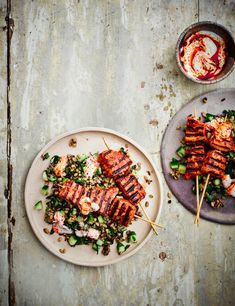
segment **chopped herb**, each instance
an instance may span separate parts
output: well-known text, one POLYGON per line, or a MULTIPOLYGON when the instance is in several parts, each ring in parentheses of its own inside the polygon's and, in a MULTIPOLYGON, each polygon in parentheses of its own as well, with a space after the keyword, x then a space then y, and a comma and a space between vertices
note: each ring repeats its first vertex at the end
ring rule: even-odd
POLYGON ((45 153, 45 154, 41 156, 42 160, 45 160, 49 158, 50 157, 49 153, 45 153))
POLYGON ((121 147, 120 150, 122 153, 127 154, 127 150, 125 148, 121 147))
POLYGON ((53 175, 50 175, 49 179, 52 183, 53 182, 57 181, 57 176, 53 175))
POLYGON ((61 159, 60 156, 56 155, 52 157, 50 162, 51 162, 52 165, 56 165, 60 160, 61 159))
POLYGON ((83 154, 82 154, 78 160, 80 164, 81 163, 83 162, 89 157, 87 155, 83 154))
POLYGON ((48 185, 44 185, 41 189, 41 193, 44 195, 48 195, 49 190, 49 186, 48 185))

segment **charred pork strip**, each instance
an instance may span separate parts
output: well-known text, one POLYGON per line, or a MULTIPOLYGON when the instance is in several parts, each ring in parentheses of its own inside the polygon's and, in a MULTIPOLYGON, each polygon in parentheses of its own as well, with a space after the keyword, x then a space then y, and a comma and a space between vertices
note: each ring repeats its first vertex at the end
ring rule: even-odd
POLYGON ((125 199, 126 198, 134 204, 138 204, 141 200, 145 198, 146 194, 145 190, 144 189, 135 176, 131 173, 125 176, 122 176, 116 179, 116 182, 118 186, 124 195, 125 199))
POLYGON ((130 202, 128 205, 127 203, 128 207, 128 208, 124 217, 123 218, 122 224, 127 227, 133 219, 135 215, 136 211, 135 205, 134 207, 130 202))
POLYGON ((82 196, 84 193, 85 192, 85 188, 81 185, 77 184, 77 189, 73 197, 72 202, 74 205, 78 205, 82 196))
POLYGON ((206 156, 205 161, 204 161, 201 169, 202 173, 209 174, 214 175, 212 176, 223 177, 224 175, 224 171, 226 167, 226 159, 224 155, 219 151, 215 150, 211 151, 209 151, 206 156))
POLYGON ((129 201, 122 198, 117 198, 117 196, 111 205, 108 214, 112 221, 117 222, 127 227, 134 217, 134 216, 136 212, 136 207, 129 202, 129 201))
POLYGON ((205 140, 204 129, 204 124, 199 120, 192 116, 188 116, 187 119, 185 135, 184 140, 186 144, 189 144, 201 142, 205 140))
POLYGON ((66 196, 69 191, 69 189, 71 186, 73 182, 70 180, 69 180, 65 182, 60 189, 59 192, 58 196, 61 198, 65 199, 66 196))
POLYGON ((125 154, 121 151, 107 150, 99 154, 98 160, 101 165, 102 168, 107 176, 112 177, 116 177, 121 176, 125 174, 130 171, 129 170, 130 166, 132 163, 131 159, 125 154))
POLYGON ((112 187, 111 187, 107 189, 102 203, 99 203, 100 208, 99 212, 101 215, 105 215, 109 208, 109 206, 112 202, 118 193, 118 188, 112 187))
POLYGON ((205 155, 205 150, 204 145, 197 145, 193 146, 187 147, 186 152, 186 168, 185 179, 188 180, 193 178, 201 174, 201 169, 205 155))
POLYGON ((235 146, 232 142, 225 140, 219 140, 215 138, 211 138, 209 141, 210 146, 215 149, 223 152, 235 151, 235 146))
POLYGON ((75 181, 68 180, 68 181, 64 183, 62 187, 61 187, 58 195, 59 197, 64 199, 69 202, 75 204, 73 205, 78 205, 83 195, 87 193, 89 190, 81 185, 74 182, 75 181))
POLYGON ((111 203, 114 199, 118 193, 118 189, 114 187, 111 187, 107 189, 96 188, 91 190, 90 199, 91 203, 95 203, 99 205, 99 214, 103 215, 104 216, 106 215, 108 210, 111 203))

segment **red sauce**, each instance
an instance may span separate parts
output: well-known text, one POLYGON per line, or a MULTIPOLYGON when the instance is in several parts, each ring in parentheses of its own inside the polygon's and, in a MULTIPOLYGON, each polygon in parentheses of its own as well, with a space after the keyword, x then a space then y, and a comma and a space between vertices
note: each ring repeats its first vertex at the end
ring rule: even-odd
POLYGON ((224 41, 215 35, 215 36, 205 33, 199 33, 192 34, 189 38, 185 40, 182 47, 180 51, 180 58, 183 65, 185 71, 192 74, 194 76, 199 79, 206 80, 212 79, 221 72, 226 60, 227 56, 225 49, 225 45, 224 41), (205 42, 204 38, 210 39, 214 44, 216 48, 216 52, 210 56, 211 51, 208 47, 205 42))

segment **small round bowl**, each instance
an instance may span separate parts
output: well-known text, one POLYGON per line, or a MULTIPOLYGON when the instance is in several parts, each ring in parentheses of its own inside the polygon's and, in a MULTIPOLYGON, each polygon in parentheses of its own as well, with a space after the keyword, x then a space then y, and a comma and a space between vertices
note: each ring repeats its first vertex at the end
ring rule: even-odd
POLYGON ((177 42, 176 49, 176 60, 180 70, 187 78, 195 82, 202 84, 212 84, 220 81, 224 79, 232 72, 234 68, 235 58, 235 44, 234 39, 231 33, 223 26, 213 22, 207 21, 199 22, 191 25, 183 31, 179 38, 177 42), (206 80, 197 78, 191 75, 185 71, 179 56, 181 47, 187 38, 193 34, 200 31, 209 31, 214 33, 224 39, 226 45, 227 57, 225 64, 221 72, 216 76, 212 79, 208 79, 206 80))

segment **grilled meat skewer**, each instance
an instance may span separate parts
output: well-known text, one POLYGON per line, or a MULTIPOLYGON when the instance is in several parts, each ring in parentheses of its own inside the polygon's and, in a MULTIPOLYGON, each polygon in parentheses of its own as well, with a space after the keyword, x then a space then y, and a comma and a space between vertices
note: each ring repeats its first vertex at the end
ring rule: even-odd
POLYGON ((188 180, 193 178, 201 174, 201 169, 205 155, 205 150, 204 145, 200 144, 202 145, 197 145, 191 146, 186 149, 186 157, 187 155, 186 162, 186 168, 185 179, 188 180))
POLYGON ((122 151, 106 150, 99 154, 98 161, 102 166, 102 168, 106 176, 115 178, 126 174, 126 173, 130 171, 130 166, 132 163, 131 159, 124 153, 122 151))
POLYGON ((98 188, 90 189, 86 188, 79 184, 69 180, 60 188, 58 196, 78 207, 83 214, 86 215, 90 212, 92 207, 101 215, 110 217, 112 221, 114 221, 127 227, 134 217, 136 211, 136 207, 126 200, 122 198, 117 198, 118 188, 112 187, 105 189, 98 188))
POLYGON ((202 166, 201 171, 206 174, 210 174, 217 177, 223 177, 225 173, 227 159, 226 158, 223 154, 223 153, 217 150, 213 150, 208 152, 202 166))
POLYGON ((126 198, 130 201, 135 205, 137 205, 141 200, 145 198, 146 194, 146 193, 144 189, 135 176, 131 173, 130 174, 123 176, 120 177, 116 179, 116 182, 119 188, 122 192, 125 198, 126 198))
POLYGON ((204 141, 205 140, 204 129, 204 123, 203 123, 198 119, 193 116, 188 116, 187 119, 185 135, 184 140, 186 144, 193 144, 204 141))
POLYGON ((103 170, 104 170, 105 174, 113 178, 122 192, 125 198, 130 201, 135 205, 139 203, 146 196, 146 192, 135 176, 130 172, 130 166, 132 162, 128 156, 121 151, 106 150, 100 154, 98 159, 103 170))

